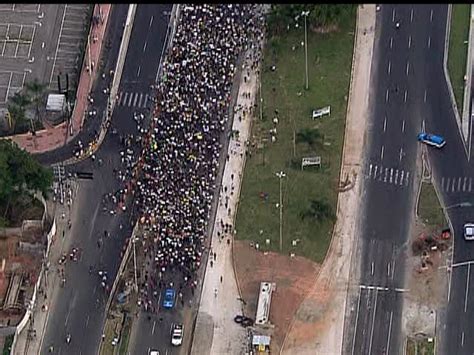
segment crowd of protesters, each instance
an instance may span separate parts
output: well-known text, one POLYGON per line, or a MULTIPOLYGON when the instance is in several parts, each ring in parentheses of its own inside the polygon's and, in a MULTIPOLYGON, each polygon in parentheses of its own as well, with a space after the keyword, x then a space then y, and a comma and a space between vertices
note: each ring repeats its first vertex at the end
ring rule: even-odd
POLYGON ((249 39, 254 37, 256 5, 223 5, 204 5, 182 6, 175 34, 169 51, 163 62, 163 78, 157 87, 157 104, 151 118, 150 127, 141 142, 143 151, 138 163, 141 169, 141 176, 136 183, 134 205, 140 223, 147 231, 145 251, 152 269, 157 271, 156 276, 145 274, 142 292, 146 308, 152 307, 151 295, 156 295, 156 287, 166 284, 178 289, 178 295, 183 303, 181 290, 189 289, 193 292, 197 285, 196 274, 203 256, 212 199, 217 186, 216 181, 231 101, 231 90, 239 56, 249 45, 249 39))

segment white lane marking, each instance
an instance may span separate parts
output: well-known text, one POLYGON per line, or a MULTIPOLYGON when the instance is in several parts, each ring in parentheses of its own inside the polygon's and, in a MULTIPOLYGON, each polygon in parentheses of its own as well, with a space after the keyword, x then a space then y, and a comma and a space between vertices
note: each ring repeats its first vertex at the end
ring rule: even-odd
POLYGON ((371 275, 374 275, 374 262, 371 262, 371 275))
POLYGON ((393 180, 393 168, 391 168, 390 172, 389 183, 392 184, 393 180))
POLYGON ((384 154, 384 146, 382 146, 381 149, 381 160, 383 160, 384 154))
POLYGON ((464 344, 464 336, 465 338, 464 330, 461 335, 461 344, 462 348, 464 344))
POLYGON ((386 354, 389 354, 390 343, 391 331, 392 327, 393 311, 392 312, 391 310, 390 315, 389 327, 387 340, 386 347, 386 354))
POLYGON ((386 131, 387 118, 385 117, 384 121, 383 132, 387 132, 386 131))
POLYGON ((355 342, 356 338, 357 328, 358 318, 360 306, 361 296, 362 289, 359 289, 359 296, 358 300, 357 309, 355 325, 355 329, 353 338, 353 342, 351 355, 354 355, 355 342))
POLYGON ((387 181, 388 173, 388 168, 385 168, 384 183, 388 182, 387 181))
POLYGON ((408 48, 411 48, 411 34, 408 39, 408 48))
POLYGON ((155 328, 156 324, 156 320, 155 322, 154 320, 152 329, 151 334, 154 335, 155 328))
POLYGON ((405 181, 406 186, 408 186, 409 182, 409 174, 411 173, 407 172, 406 174, 405 181))
POLYGON ((369 169, 369 177, 373 176, 372 175, 373 164, 370 164, 369 169))
POLYGON ((427 95, 427 91, 425 88, 424 93, 424 101, 426 104, 427 95))
POLYGON ((375 319, 377 307, 377 300, 378 290, 376 290, 375 297, 374 311, 372 319, 371 333, 370 338, 369 349, 368 354, 369 354, 373 353, 371 352, 373 340, 373 335, 375 323, 375 319))
POLYGON ((151 16, 149 24, 149 27, 151 27, 153 22, 154 17, 152 16, 151 16))
POLYGON ((431 38, 429 35, 428 40, 428 48, 432 47, 431 46, 431 38))
POLYGON ((392 281, 394 277, 394 273, 396 261, 394 260, 393 259, 392 273, 391 277, 392 281))
POLYGON ((389 60, 388 64, 388 68, 387 71, 389 75, 391 72, 391 63, 389 60))
POLYGON ((433 10, 431 10, 430 13, 430 22, 432 22, 433 18, 433 10))
POLYGON ((86 320, 85 328, 86 327, 87 328, 89 320, 89 315, 87 315, 86 320))
POLYGON ((69 307, 65 321, 65 326, 67 326, 68 321, 72 308, 73 307, 69 307))
POLYGON ((143 49, 143 52, 145 52, 147 45, 147 41, 145 41, 143 49))
POLYGON ((388 263, 387 266, 387 276, 391 275, 390 274, 390 267, 391 263, 388 263))
POLYGON ((386 92, 386 96, 385 99, 386 97, 386 102, 388 102, 389 92, 387 88, 386 92))
POLYGON ((409 63, 407 60, 406 69, 406 74, 408 77, 409 73, 409 63))
POLYGON ((425 132, 425 121, 423 118, 422 123, 422 132, 425 132))
POLYGON ((392 49, 393 45, 393 37, 391 37, 390 40, 390 49, 392 49))
POLYGON ((400 163, 403 157, 403 148, 401 148, 400 147, 399 158, 400 163))
POLYGON ((394 22, 395 18, 395 9, 393 9, 392 14, 392 22, 394 22))
POLYGON ((138 78, 140 75, 141 68, 142 67, 138 66, 137 75, 138 78))
POLYGON ((404 102, 408 101, 407 100, 407 90, 405 90, 404 97, 404 102))
POLYGON ((468 298, 469 291, 469 287, 470 269, 470 265, 472 264, 468 264, 467 279, 467 281, 465 295, 464 312, 468 311, 467 310, 468 298))
POLYGON ((395 180, 395 182, 394 182, 396 186, 398 183, 398 177, 399 171, 400 170, 396 169, 395 180))
POLYGON ((403 120, 402 123, 402 132, 406 131, 405 130, 405 120, 403 120))
POLYGON ((414 9, 413 8, 411 9, 410 22, 413 22, 414 9))

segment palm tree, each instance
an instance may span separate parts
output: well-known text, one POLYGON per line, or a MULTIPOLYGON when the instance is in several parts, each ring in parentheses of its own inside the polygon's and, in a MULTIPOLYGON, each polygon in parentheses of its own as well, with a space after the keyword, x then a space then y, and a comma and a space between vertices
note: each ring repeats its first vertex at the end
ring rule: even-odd
POLYGON ((305 143, 307 144, 311 147, 309 148, 313 148, 317 145, 321 146, 324 140, 324 135, 317 129, 313 129, 305 128, 296 133, 296 143, 305 143))
POLYGON ((335 216, 331 206, 326 200, 311 200, 309 208, 308 208, 299 215, 303 220, 308 217, 316 219, 319 223, 325 219, 329 219, 334 220, 335 216))
POLYGON ((33 82, 29 82, 25 85, 26 91, 27 93, 31 94, 31 104, 33 104, 35 109, 35 114, 36 120, 41 121, 40 112, 40 106, 43 102, 43 95, 47 85, 38 82, 38 79, 35 78, 33 82))
MULTIPOLYGON (((26 95, 20 92, 16 92, 13 96, 9 98, 8 109, 12 119, 13 123, 13 132, 15 132, 18 123, 23 123, 26 119, 26 110, 27 106, 31 103, 30 98, 26 95)), ((33 122, 31 122, 32 130, 34 130, 33 122)))

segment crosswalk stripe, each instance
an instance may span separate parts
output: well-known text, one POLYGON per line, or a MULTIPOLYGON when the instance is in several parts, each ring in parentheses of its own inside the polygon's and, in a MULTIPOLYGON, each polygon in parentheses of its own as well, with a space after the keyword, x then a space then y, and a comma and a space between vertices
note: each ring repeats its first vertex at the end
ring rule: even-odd
POLYGON ((469 186, 468 191, 471 192, 471 188, 472 178, 469 178, 469 186))
POLYGON ((405 185, 406 184, 407 187, 409 183, 409 174, 411 173, 407 172, 405 180, 406 181, 405 185))
POLYGON ((135 98, 133 103, 133 107, 136 107, 136 104, 139 96, 138 93, 135 93, 135 97, 134 95, 135 98))
POLYGON ((127 93, 124 93, 123 97, 123 101, 121 103, 122 106, 124 106, 127 100, 129 93, 125 92, 127 93))
POLYGON ((398 177, 399 171, 400 170, 396 169, 395 180, 395 185, 399 184, 398 183, 398 177))
POLYGON ((464 193, 466 191, 467 177, 464 177, 463 186, 462 190, 463 190, 464 193))
POLYGON ((461 181, 462 178, 460 177, 459 176, 458 181, 457 191, 460 191, 461 181))
POLYGON ((133 93, 130 93, 129 100, 127 106, 130 107, 132 102, 133 96, 134 96, 133 93))
POLYGON ((142 101, 143 97, 143 93, 140 93, 138 104, 137 108, 138 106, 140 109, 142 101))
POLYGON ((123 92, 120 92, 118 95, 117 101, 117 105, 120 106, 120 104, 123 94, 123 92))
POLYGON ((441 191, 444 191, 444 185, 445 179, 446 178, 442 177, 441 184, 441 191))
POLYGON ((455 178, 452 179, 451 192, 454 192, 455 186, 455 178))
POLYGON ((393 168, 391 168, 390 173, 390 181, 389 179, 390 185, 392 183, 393 179, 393 168))
POLYGON ((448 176, 445 190, 447 192, 449 192, 450 184, 450 179, 448 176))
POLYGON ((374 177, 374 181, 377 177, 378 167, 376 164, 375 168, 374 177))
POLYGON ((388 168, 385 168, 384 182, 387 182, 388 168))
POLYGON ((401 172, 400 181, 400 185, 402 185, 403 181, 404 173, 403 169, 401 172))
POLYGON ((145 96, 144 104, 143 107, 147 107, 147 104, 149 96, 147 93, 145 96))

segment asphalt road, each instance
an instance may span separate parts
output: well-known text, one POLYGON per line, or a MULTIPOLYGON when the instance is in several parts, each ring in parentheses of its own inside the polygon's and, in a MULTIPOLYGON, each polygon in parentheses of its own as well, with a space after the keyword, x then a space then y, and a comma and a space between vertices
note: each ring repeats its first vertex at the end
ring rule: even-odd
POLYGON ((415 192, 418 185, 416 159, 420 146, 416 139, 424 120, 428 130, 432 128, 427 122, 434 102, 440 102, 442 94, 435 90, 440 84, 432 85, 433 71, 442 69, 446 6, 430 5, 415 6, 411 5, 382 5, 376 20, 376 39, 373 62, 373 84, 369 104, 372 110, 371 124, 368 134, 370 144, 368 160, 365 169, 364 201, 367 213, 363 222, 362 236, 358 243, 361 249, 360 284, 355 292, 355 299, 350 301, 351 313, 346 319, 344 338, 344 352, 352 354, 398 354, 404 346, 401 331, 405 271, 405 260, 408 254, 411 223, 415 206, 415 192), (400 23, 399 29, 394 25, 400 23))
MULTIPOLYGON (((108 294, 101 288, 97 270, 104 270, 108 272, 108 281, 109 287, 114 279, 121 260, 120 255, 126 238, 130 237, 132 229, 130 221, 129 210, 112 215, 107 211, 103 213, 101 201, 104 194, 115 191, 122 188, 112 172, 114 168, 123 170, 120 160, 120 153, 123 149, 119 140, 120 135, 137 134, 136 124, 133 120, 133 112, 149 112, 148 108, 152 104, 150 86, 155 80, 169 18, 162 13, 171 9, 171 5, 138 5, 137 11, 121 82, 119 88, 119 93, 134 93, 134 100, 130 105, 117 105, 113 113, 112 124, 117 130, 117 134, 112 134, 110 130, 96 155, 96 162, 89 159, 67 169, 94 172, 94 181, 81 181, 72 213, 72 227, 65 243, 66 247, 78 246, 82 251, 82 259, 76 263, 67 263, 65 269, 67 283, 64 288, 59 288, 55 301, 51 308, 45 336, 43 343, 42 353, 47 353, 49 345, 54 345, 54 353, 69 354, 95 354, 99 346, 104 319, 104 309, 108 294), (112 236, 102 239, 101 248, 97 242, 99 237, 103 236, 106 229, 112 236), (72 336, 71 344, 65 344, 65 338, 69 332, 72 336), (143 49, 143 37, 148 41, 148 45, 143 49), (92 264, 94 272, 89 275, 89 268, 92 264), (146 94, 151 98, 144 105, 146 94), (99 166, 98 159, 103 159, 104 164, 99 166), (143 19, 154 17, 152 22, 143 19)), ((106 65, 106 72, 115 67, 116 56, 113 51, 120 43, 122 28, 128 9, 128 5, 115 5, 115 12, 112 16, 110 51, 106 65)), ((43 162, 64 159, 70 152, 65 147, 62 151, 43 155, 43 162)), ((102 92, 104 82, 100 81, 96 88, 95 101, 97 106, 105 108, 105 96, 102 92)), ((134 147, 134 154, 138 153, 138 148, 134 147)))

